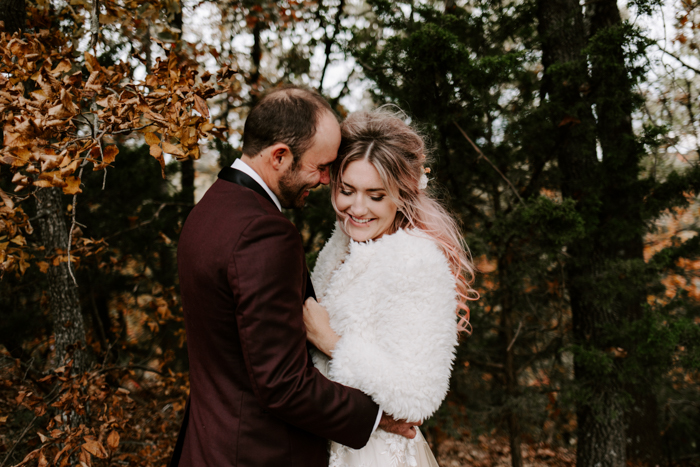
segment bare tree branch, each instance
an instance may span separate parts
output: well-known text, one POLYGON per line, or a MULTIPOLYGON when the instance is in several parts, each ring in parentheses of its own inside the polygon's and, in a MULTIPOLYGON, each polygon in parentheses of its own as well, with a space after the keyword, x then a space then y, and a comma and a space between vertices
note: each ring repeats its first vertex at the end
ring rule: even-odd
POLYGON ((468 136, 464 130, 460 126, 456 121, 453 121, 454 124, 465 138, 479 154, 479 158, 484 158, 493 168, 507 183, 509 185, 521 204, 525 205, 523 200, 514 186, 510 181, 498 168, 479 148, 468 136))
MULTIPOLYGON (((330 63, 330 55, 333 44, 340 28, 341 18, 345 4, 345 0, 340 0, 334 20, 334 29, 333 34, 330 38, 327 33, 325 35, 325 59, 319 83, 319 93, 322 93, 323 83, 327 69, 330 63)), ((322 5, 322 0, 319 3, 319 15, 322 5)))
POLYGON ((696 73, 700 74, 700 69, 697 68, 690 65, 685 62, 679 57, 673 53, 666 50, 657 44, 657 45, 661 51, 675 59, 682 65, 687 68, 695 72, 696 73))

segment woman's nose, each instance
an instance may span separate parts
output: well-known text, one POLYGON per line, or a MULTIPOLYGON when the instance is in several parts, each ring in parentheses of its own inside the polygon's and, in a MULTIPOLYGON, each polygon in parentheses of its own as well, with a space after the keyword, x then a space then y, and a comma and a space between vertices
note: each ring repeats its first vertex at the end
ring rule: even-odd
POLYGON ((353 211, 354 215, 360 216, 364 215, 367 211, 367 205, 365 201, 363 196, 356 196, 352 203, 353 211))

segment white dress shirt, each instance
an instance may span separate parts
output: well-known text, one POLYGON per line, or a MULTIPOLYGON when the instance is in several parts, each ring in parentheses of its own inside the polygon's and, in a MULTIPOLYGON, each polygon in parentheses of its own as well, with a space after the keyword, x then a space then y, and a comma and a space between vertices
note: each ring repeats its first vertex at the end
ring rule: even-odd
POLYGON ((256 181, 268 194, 280 211, 282 210, 281 205, 277 197, 270 189, 263 180, 258 173, 240 158, 235 160, 231 167, 240 171, 248 175, 256 181))
MULTIPOLYGON (((256 181, 268 194, 280 211, 283 209, 277 197, 266 184, 257 172, 242 160, 239 158, 234 161, 231 167, 248 175, 256 181)), ((380 422, 383 411, 382 411, 380 407, 372 432, 375 432, 380 422)))

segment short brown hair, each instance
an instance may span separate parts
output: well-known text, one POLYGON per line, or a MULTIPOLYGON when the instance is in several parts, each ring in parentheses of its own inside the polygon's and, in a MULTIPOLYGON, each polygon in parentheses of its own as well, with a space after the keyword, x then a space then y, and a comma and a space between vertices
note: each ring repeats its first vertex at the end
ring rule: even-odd
POLYGON ((312 144, 322 112, 327 111, 334 115, 329 104, 320 94, 313 90, 292 86, 286 86, 281 88, 277 88, 266 94, 253 106, 246 120, 244 128, 242 153, 252 158, 264 149, 277 143, 284 143, 291 149, 295 164, 312 144))

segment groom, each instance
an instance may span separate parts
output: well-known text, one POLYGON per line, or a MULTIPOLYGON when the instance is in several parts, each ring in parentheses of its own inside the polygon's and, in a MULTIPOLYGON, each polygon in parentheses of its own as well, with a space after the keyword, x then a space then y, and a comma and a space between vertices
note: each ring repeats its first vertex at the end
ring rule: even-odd
POLYGON ((329 182, 329 167, 337 155, 341 137, 339 125, 327 102, 314 91, 290 87, 268 93, 253 107, 245 123, 242 158, 220 172, 219 178, 189 215, 181 233, 178 249, 178 265, 190 364, 190 396, 171 466, 274 466, 327 467, 327 439, 355 448, 363 447, 376 427, 412 438, 416 435, 411 424, 388 418, 369 397, 359 391, 327 380, 314 368, 308 355, 301 303, 314 293, 307 270, 299 231, 281 214, 281 208, 302 208, 311 189, 329 182))

